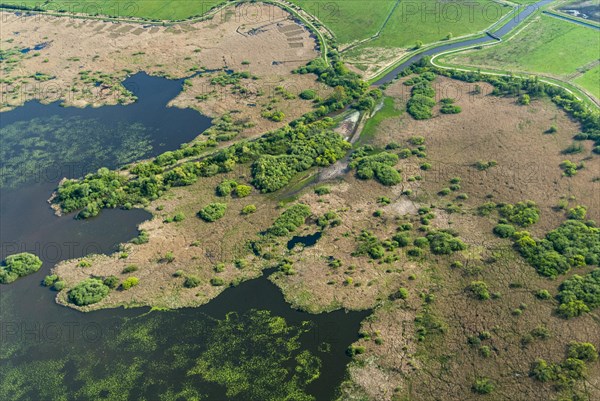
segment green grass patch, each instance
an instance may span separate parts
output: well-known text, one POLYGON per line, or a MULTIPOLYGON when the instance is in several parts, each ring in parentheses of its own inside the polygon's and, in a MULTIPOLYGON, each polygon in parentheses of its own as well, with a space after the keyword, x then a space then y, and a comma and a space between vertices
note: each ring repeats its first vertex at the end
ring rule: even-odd
POLYGON ((82 13, 92 15, 104 15, 121 18, 129 18, 133 17, 160 20, 177 20, 184 19, 205 14, 212 8, 220 4, 224 3, 224 0, 204 0, 200 1, 178 0, 149 0, 126 2, 119 0, 105 0, 101 2, 94 0, 72 0, 62 1, 50 0, 45 2, 38 0, 0 0, 0 4, 42 8, 43 10, 52 11, 82 13))
POLYGON ((599 65, 589 70, 582 75, 575 79, 573 82, 588 90, 591 94, 600 99, 600 65, 599 65))
MULTIPOLYGON (((430 0, 425 2, 413 3, 402 2, 394 11, 389 21, 378 38, 363 45, 358 48, 380 47, 389 48, 407 47, 412 48, 418 40, 425 44, 479 32, 491 25, 513 9, 508 6, 504 6, 489 0, 476 0, 468 3, 437 1, 430 0)), ((353 28, 360 31, 360 27, 353 28)))
POLYGON ((383 107, 375 113, 375 115, 367 121, 360 136, 359 143, 367 142, 373 137, 379 126, 384 120, 391 118, 400 116, 402 114, 402 110, 398 110, 395 106, 393 98, 389 97, 385 97, 383 100, 383 107))
POLYGON ((396 0, 378 0, 376 5, 370 2, 358 0, 330 0, 326 1, 320 0, 291 0, 289 1, 301 7, 306 11, 316 17, 335 34, 336 38, 339 43, 344 44, 368 38, 376 34, 393 8, 396 0))

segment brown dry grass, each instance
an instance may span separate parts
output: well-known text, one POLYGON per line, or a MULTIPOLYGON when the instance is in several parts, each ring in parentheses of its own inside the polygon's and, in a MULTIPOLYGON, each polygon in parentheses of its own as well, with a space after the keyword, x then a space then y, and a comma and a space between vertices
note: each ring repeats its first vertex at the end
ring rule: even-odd
MULTIPOLYGON (((215 188, 223 179, 232 178, 241 183, 248 179, 241 170, 239 174, 203 179, 189 187, 174 188, 164 197, 150 204, 148 208, 154 215, 152 219, 140 225, 140 229, 148 231, 150 239, 148 243, 140 245, 126 244, 127 258, 120 258, 119 252, 109 256, 89 256, 83 259, 91 262, 91 267, 78 267, 81 259, 66 261, 55 267, 53 271, 71 287, 87 277, 105 277, 114 275, 122 280, 130 276, 140 278, 139 285, 126 291, 113 291, 103 301, 83 309, 88 310, 121 306, 140 306, 145 305, 163 308, 174 308, 204 304, 217 295, 233 282, 257 277, 264 266, 260 260, 256 260, 245 246, 247 240, 256 237, 257 233, 269 227, 277 214, 275 202, 255 193, 241 199, 231 197, 223 198, 215 196, 215 188), (222 202, 228 204, 225 216, 216 222, 208 223, 195 216, 199 209, 212 202, 222 202), (185 275, 193 275, 202 279, 199 287, 189 289, 183 287, 185 275), (247 204, 257 204, 257 213, 245 216, 241 215, 241 209, 247 204), (184 213, 186 219, 180 222, 164 223, 165 219, 180 212, 184 213), (226 286, 214 287, 209 283, 212 277, 222 277, 226 286), (122 274, 123 268, 134 263, 140 270, 127 274, 122 274), (236 268, 234 262, 237 258, 247 260, 248 266, 242 269, 236 268), (217 274, 213 269, 217 263, 225 263, 225 270, 217 274), (163 260, 166 252, 173 252, 175 259, 170 263, 163 260), (174 273, 181 270, 185 274, 181 277, 174 277, 174 273)), ((57 299, 60 303, 66 304, 67 289, 58 294, 57 299)))
MULTIPOLYGON (((421 174, 424 180, 404 184, 415 191, 413 200, 442 207, 455 198, 436 195, 454 175, 462 178, 461 190, 470 196, 463 204, 464 214, 449 214, 438 208, 432 226, 455 229, 468 245, 468 250, 450 257, 428 257, 417 263, 415 280, 404 280, 399 283, 410 291, 408 300, 383 301, 362 327, 372 338, 358 341, 366 350, 349 369, 349 380, 344 384, 341 400, 473 400, 482 398, 470 389, 476 378, 486 376, 494 382, 496 391, 485 399, 538 400, 556 399, 558 394, 551 384, 542 384, 528 377, 530 365, 538 357, 554 363, 564 360, 567 344, 571 341, 585 341, 600 346, 597 313, 566 321, 554 315, 556 300, 540 301, 533 295, 538 289, 546 289, 555 296, 559 282, 545 279, 515 253, 509 240, 498 239, 491 232, 497 217, 480 217, 473 214, 476 206, 486 201, 486 194, 492 194, 494 202, 515 202, 531 198, 541 206, 542 217, 539 223, 528 229, 538 235, 558 226, 564 218, 564 213, 553 210, 560 197, 566 195, 577 198, 570 205, 581 204, 588 206, 590 217, 598 219, 598 183, 591 183, 599 170, 597 157, 586 160, 586 168, 573 178, 564 178, 557 164, 566 158, 559 152, 571 143, 571 137, 578 132, 578 126, 548 101, 537 101, 528 106, 518 106, 514 100, 487 96, 476 96, 457 99, 464 112, 457 115, 437 115, 428 121, 416 121, 406 115, 382 123, 372 141, 382 147, 391 141, 402 143, 415 134, 426 137, 428 160, 435 167, 425 173, 417 168, 422 159, 411 158, 398 163, 406 176, 421 174), (422 343, 416 341, 414 318, 425 311, 424 293, 434 294, 435 300, 429 308, 446 325, 446 334, 428 334, 422 343), (485 301, 476 301, 466 293, 465 288, 473 280, 484 280, 499 299, 485 301), (490 358, 483 357, 478 348, 468 345, 467 338, 488 330, 493 338, 481 342, 493 350, 490 358), (552 337, 522 345, 522 339, 540 325, 548 328, 552 337), (470 164, 480 160, 497 160, 498 166, 485 172, 475 171, 470 164), (452 260, 461 260, 466 268, 453 270, 449 267, 452 260), (553 123, 559 128, 556 135, 542 134, 553 123), (513 309, 525 307, 522 316, 513 316, 513 309), (373 341, 377 331, 382 345, 373 341)), ((589 366, 588 379, 576 386, 592 399, 600 398, 600 367, 597 361, 589 366)), ((401 107, 406 99, 406 88, 397 83, 387 91, 401 107)), ((457 88, 457 93, 468 93, 471 88, 464 83, 438 78, 438 93, 443 85, 457 88)), ((576 162, 588 157, 590 149, 587 143, 587 154, 567 157, 576 162)), ((581 274, 589 269, 569 273, 581 274)))
MULTIPOLYGON (((14 62, 2 61, 4 83, 0 86, 3 111, 33 99, 49 102, 59 100, 70 106, 104 105, 130 101, 122 92, 120 82, 126 75, 140 71, 177 78, 192 76, 194 68, 204 67, 209 70, 231 69, 237 71, 247 70, 260 78, 248 88, 261 90, 267 98, 276 86, 282 85, 295 94, 307 88, 314 88, 324 94, 326 89, 317 85, 313 76, 292 75, 290 71, 319 56, 314 40, 306 29, 288 18, 289 14, 274 6, 262 4, 252 7, 249 15, 234 7, 229 7, 209 21, 179 24, 167 27, 128 23, 103 22, 98 20, 43 16, 18 17, 11 13, 1 12, 2 22, 0 48, 4 50, 29 48, 41 43, 49 43, 45 49, 11 57, 14 62), (112 84, 97 86, 82 82, 79 73, 86 70, 106 74, 112 77, 112 84), (30 77, 38 72, 55 78, 44 82, 39 82, 30 77)), ((257 126, 251 133, 263 132, 276 126, 260 117, 260 107, 247 106, 254 100, 231 95, 226 91, 208 101, 200 102, 194 97, 207 91, 204 78, 193 79, 194 85, 172 102, 179 107, 192 107, 214 118, 233 109, 239 109, 244 116, 251 116, 257 126)), ((280 101, 279 107, 288 116, 286 122, 310 110, 312 104, 308 101, 280 101)))

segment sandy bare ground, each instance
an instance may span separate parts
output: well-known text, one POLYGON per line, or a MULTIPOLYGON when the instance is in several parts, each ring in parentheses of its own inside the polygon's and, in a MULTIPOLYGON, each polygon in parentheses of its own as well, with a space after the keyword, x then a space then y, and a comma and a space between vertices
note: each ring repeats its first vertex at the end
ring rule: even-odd
MULTIPOLYGON (((3 111, 31 99, 38 99, 44 102, 61 101, 68 105, 79 106, 127 103, 133 100, 119 83, 128 75, 139 71, 179 78, 190 76, 198 69, 248 71, 260 79, 251 82, 251 89, 262 91, 266 103, 276 86, 283 86, 296 95, 302 90, 313 87, 321 92, 322 88, 317 87, 313 76, 292 75, 290 71, 319 56, 315 42, 306 29, 289 18, 289 14, 276 7, 263 4, 229 7, 208 21, 180 24, 168 27, 49 16, 18 16, 13 13, 1 12, 0 49, 12 52, 10 56, 0 62, 3 79, 0 86, 3 111), (90 76, 104 75, 103 83, 97 86, 94 82, 83 82, 81 72, 88 71, 90 76), (22 49, 32 49, 22 54, 22 49)), ((247 106, 263 100, 232 96, 226 89, 202 103, 194 97, 212 91, 201 78, 196 78, 181 96, 172 102, 179 107, 194 107, 210 116, 216 116, 235 108, 246 114, 260 115, 260 106, 247 106)), ((291 119, 311 110, 311 102, 294 100, 289 104, 284 100, 277 105, 291 119)), ((268 129, 274 126, 259 119, 255 121, 268 129)))

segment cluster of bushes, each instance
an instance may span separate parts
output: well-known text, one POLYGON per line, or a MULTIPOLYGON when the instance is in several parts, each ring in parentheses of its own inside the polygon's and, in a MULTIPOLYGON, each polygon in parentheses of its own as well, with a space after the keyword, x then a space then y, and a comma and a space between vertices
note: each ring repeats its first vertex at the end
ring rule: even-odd
POLYGON ((312 213, 309 207, 303 204, 295 204, 283 212, 275 221, 271 227, 267 230, 267 234, 278 236, 285 236, 294 231, 305 223, 306 220, 312 213))
POLYGON ((388 186, 392 186, 401 182, 402 178, 399 172, 394 167, 397 163, 399 159, 397 155, 392 153, 384 152, 372 155, 366 155, 359 149, 357 152, 353 153, 350 165, 351 168, 355 168, 357 177, 361 179, 370 179, 374 178, 382 184, 388 186))
POLYGON ((45 286, 46 287, 51 287, 56 291, 60 291, 66 287, 66 283, 62 280, 55 274, 53 274, 45 277, 41 284, 45 286))
POLYGON ((484 161, 478 160, 474 165, 475 168, 480 171, 484 171, 497 165, 497 162, 493 160, 491 161, 484 161))
POLYGON ((218 85, 223 87, 230 85, 237 85, 243 79, 259 79, 253 75, 249 72, 243 71, 241 72, 234 72, 229 74, 224 72, 220 73, 213 77, 210 81, 211 85, 218 85))
POLYGON ((104 284, 102 280, 95 278, 88 278, 79 283, 69 291, 68 296, 69 301, 78 306, 84 306, 94 304, 99 302, 107 296, 110 291, 110 288, 104 284))
POLYGON ((223 217, 227 208, 227 205, 222 203, 211 203, 203 208, 198 212, 198 216, 202 219, 207 222, 213 222, 223 217))
POLYGON ((568 177, 572 177, 577 174, 577 170, 583 169, 583 164, 581 164, 577 165, 576 163, 572 162, 569 160, 563 160, 565 161, 561 162, 559 166, 563 171, 564 176, 568 177))
POLYGON ((466 289, 471 295, 477 299, 482 300, 488 300, 490 297, 490 295, 487 284, 483 281, 474 281, 469 284, 466 289))
POLYGON ((42 261, 34 254, 24 252, 8 256, 0 267, 0 283, 8 284, 16 280, 21 277, 37 272, 42 267, 42 261))
POLYGON ((578 220, 568 220, 557 228, 549 232, 544 239, 539 240, 532 238, 528 232, 514 232, 513 237, 516 247, 523 257, 536 269, 539 274, 553 278, 568 271, 572 267, 600 264, 600 230, 591 223, 587 224, 578 220))
POLYGON ((285 119, 285 115, 282 111, 278 110, 268 111, 270 110, 266 110, 261 113, 262 117, 272 121, 275 122, 280 122, 284 120, 285 119))
POLYGON ((331 127, 332 122, 328 119, 327 121, 321 121, 310 126, 299 125, 294 128, 286 127, 266 136, 264 146, 269 148, 262 151, 267 154, 262 156, 252 164, 253 185, 263 192, 273 192, 285 186, 298 172, 306 170, 314 166, 327 166, 342 158, 351 146, 339 135, 326 130, 331 127))
POLYGON ((411 90, 411 97, 407 104, 407 112, 414 118, 418 120, 428 119, 433 116, 433 108, 436 104, 435 97, 435 91, 431 85, 436 76, 433 72, 425 71, 421 75, 412 78, 404 82, 404 85, 413 86, 411 90))
POLYGON ((529 376, 541 382, 552 382, 560 389, 568 389, 572 388, 576 381, 583 379, 587 376, 587 363, 595 362, 598 358, 598 353, 593 344, 586 343, 572 342, 569 344, 566 357, 561 363, 549 363, 543 359, 537 359, 531 366, 529 376))
POLYGON ((426 238, 428 239, 429 245, 432 253, 440 255, 449 255, 455 252, 467 249, 466 248, 466 244, 458 238, 457 238, 455 233, 444 231, 429 233, 426 238))
POLYGON ((373 234, 369 231, 363 230, 357 240, 359 243, 355 252, 352 253, 352 256, 356 256, 367 255, 373 259, 380 259, 385 256, 385 249, 382 244, 378 237, 373 234))
POLYGON ((216 189, 216 193, 218 196, 225 197, 233 194, 239 198, 243 198, 251 194, 252 188, 246 185, 238 184, 238 182, 234 180, 224 180, 218 185, 216 189))
MULTIPOLYGON (((362 98, 367 91, 369 86, 367 82, 363 81, 359 75, 350 71, 346 68, 337 51, 331 50, 328 55, 330 62, 329 66, 324 60, 320 58, 313 60, 305 66, 299 68, 293 73, 305 74, 312 73, 318 76, 317 80, 326 84, 334 89, 333 93, 328 97, 318 104, 316 110, 305 115, 294 122, 297 123, 308 123, 313 122, 331 112, 342 109, 355 100, 362 98)), ((368 98, 363 98, 365 104, 369 102, 368 98)))
POLYGON ((297 124, 293 127, 287 126, 273 132, 268 133, 254 141, 239 142, 206 157, 200 161, 189 161, 174 167, 169 167, 181 159, 198 155, 209 146, 209 141, 195 143, 173 152, 166 152, 156 157, 153 161, 138 164, 130 169, 131 177, 103 168, 94 174, 89 174, 80 180, 66 180, 59 186, 55 200, 64 212, 80 210, 79 217, 86 218, 97 215, 102 208, 130 207, 136 204, 145 205, 162 195, 169 187, 191 185, 200 177, 206 177, 229 171, 237 164, 255 161, 252 169, 255 186, 264 192, 271 192, 285 186, 296 173, 316 165, 327 166, 343 157, 350 146, 340 135, 330 132, 334 124, 332 119, 327 118, 309 125, 297 124))
POLYGON ((560 303, 557 313, 566 318, 570 318, 578 316, 600 306, 600 269, 596 269, 583 276, 575 275, 571 278, 564 281, 560 286, 557 298, 560 303))
POLYGON ((499 205, 499 214, 507 220, 522 227, 526 227, 535 224, 539 219, 540 210, 534 201, 526 201, 524 202, 519 202, 515 204, 505 204, 499 205))
POLYGON ((374 89, 367 92, 354 103, 352 107, 358 110, 373 110, 377 102, 382 97, 382 93, 380 89, 374 89))
POLYGON ((341 225, 342 221, 336 213, 332 211, 328 211, 322 216, 317 219, 317 225, 322 229, 327 228, 325 227, 329 226, 333 227, 341 225))
POLYGON ((457 114, 461 112, 462 111, 461 107, 458 106, 453 104, 454 103, 454 99, 448 98, 443 98, 445 99, 441 99, 442 106, 440 110, 441 113, 446 114, 457 114))
POLYGON ((223 142, 231 140, 238 136, 238 135, 243 129, 250 128, 255 124, 249 121, 235 120, 230 114, 226 114, 218 118, 213 119, 212 126, 203 132, 203 136, 208 136, 212 141, 223 142))

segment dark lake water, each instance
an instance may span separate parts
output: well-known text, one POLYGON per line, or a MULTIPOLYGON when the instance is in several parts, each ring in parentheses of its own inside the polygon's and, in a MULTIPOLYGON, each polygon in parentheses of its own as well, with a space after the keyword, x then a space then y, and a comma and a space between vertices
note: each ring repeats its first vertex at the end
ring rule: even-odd
POLYGON ((46 201, 62 177, 77 177, 103 166, 116 168, 129 162, 178 148, 180 144, 191 140, 210 126, 210 119, 194 111, 165 107, 181 91, 182 81, 137 74, 124 82, 139 99, 135 104, 79 109, 30 102, 12 111, 0 114, 0 183, 0 258, 21 251, 35 252, 45 262, 40 272, 0 287, 0 400, 231 400, 241 401, 278 399, 277 391, 298 392, 298 401, 307 394, 320 401, 332 399, 349 360, 344 351, 356 339, 360 323, 369 312, 337 312, 313 315, 291 309, 278 289, 264 277, 231 288, 205 306, 174 311, 151 311, 147 308, 106 310, 84 314, 54 304, 55 293, 39 284, 54 263, 92 253, 111 253, 118 244, 137 236, 136 226, 151 216, 143 210, 104 210, 98 218, 82 221, 69 216, 56 217, 46 201), (293 369, 300 355, 309 355, 320 360, 320 376, 306 385, 294 386, 298 378, 293 369), (277 317, 285 319, 285 329, 279 329, 277 317), (198 366, 202 366, 203 374, 197 374, 198 366))

